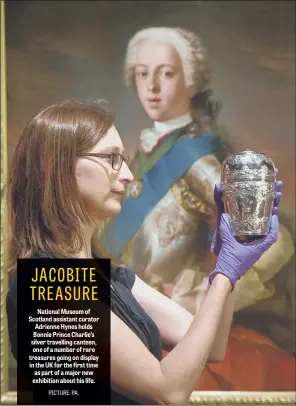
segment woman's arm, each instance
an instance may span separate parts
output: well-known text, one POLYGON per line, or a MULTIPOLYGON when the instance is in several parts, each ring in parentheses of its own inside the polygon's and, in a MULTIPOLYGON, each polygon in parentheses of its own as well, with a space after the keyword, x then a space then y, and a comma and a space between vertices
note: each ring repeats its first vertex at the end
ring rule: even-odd
POLYGON ((145 311, 153 320, 159 329, 163 344, 166 349, 171 350, 180 342, 187 332, 194 319, 193 315, 181 306, 143 281, 143 280, 136 276, 134 286, 133 284, 132 292, 135 298, 145 311))
POLYGON ((233 291, 229 294, 225 303, 224 310, 220 323, 210 354, 208 361, 211 362, 215 362, 222 361, 225 357, 229 336, 231 326, 233 318, 235 300, 236 296, 237 286, 235 286, 233 291))
POLYGON ((141 399, 145 398, 160 404, 182 404, 187 402, 194 387, 204 368, 217 333, 222 316, 225 303, 231 290, 231 284, 228 278, 223 275, 217 275, 214 280, 198 312, 195 316, 188 330, 184 336, 171 352, 160 362, 150 353, 144 345, 118 317, 112 314, 111 319, 111 376, 112 384, 133 396, 141 399))
MULTIPOLYGON (((172 350, 184 337, 193 321, 194 316, 181 306, 151 287, 137 276, 132 291, 137 300, 154 321, 158 327, 166 350, 172 350)), ((234 292, 231 292, 226 300, 224 310, 215 340, 207 361, 212 362, 222 361, 224 358, 231 324, 233 316, 234 292)))

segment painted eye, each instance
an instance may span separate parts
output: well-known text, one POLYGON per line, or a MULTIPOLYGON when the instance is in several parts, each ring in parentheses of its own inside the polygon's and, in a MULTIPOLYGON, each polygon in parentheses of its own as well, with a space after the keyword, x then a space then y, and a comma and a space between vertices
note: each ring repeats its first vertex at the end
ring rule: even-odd
POLYGON ((174 76, 174 72, 168 71, 166 73, 165 71, 165 76, 171 78, 174 76))
POLYGON ((144 71, 138 71, 137 73, 136 71, 136 76, 139 77, 147 77, 148 73, 144 71))

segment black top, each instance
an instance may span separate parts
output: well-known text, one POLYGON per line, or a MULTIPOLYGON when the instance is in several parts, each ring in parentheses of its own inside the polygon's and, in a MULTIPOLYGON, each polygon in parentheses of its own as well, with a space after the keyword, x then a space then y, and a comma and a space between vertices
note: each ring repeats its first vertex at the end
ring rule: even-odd
MULTIPOLYGON (((132 294, 131 290, 135 281, 135 273, 128 268, 111 269, 111 284, 114 289, 110 289, 111 299, 111 310, 124 321, 127 326, 134 332, 152 354, 160 361, 162 357, 162 353, 160 333, 158 328, 154 322, 150 317, 143 309, 132 294)), ((6 306, 8 322, 8 327, 12 354, 17 361, 17 307, 17 291, 16 276, 14 275, 11 281, 6 300, 6 306)), ((139 404, 111 389, 111 404, 139 404)), ((49 257, 47 254, 41 257, 49 257)))
MULTIPOLYGON (((111 310, 124 321, 127 326, 135 333, 153 355, 160 361, 162 358, 162 353, 160 333, 155 323, 136 300, 131 291, 135 281, 135 273, 127 268, 117 268, 111 272, 111 283, 114 289, 114 292, 111 288, 111 310)), ((116 404, 139 404, 113 390, 111 392, 111 404, 115 405, 116 404)))

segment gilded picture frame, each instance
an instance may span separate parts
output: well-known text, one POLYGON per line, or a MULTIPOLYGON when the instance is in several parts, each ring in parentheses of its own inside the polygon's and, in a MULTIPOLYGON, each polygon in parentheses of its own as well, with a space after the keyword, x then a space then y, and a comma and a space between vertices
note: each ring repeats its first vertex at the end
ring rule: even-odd
MULTIPOLYGON (((5 19, 5 6, 4 1, 1 1, 1 404, 17 404, 17 392, 11 390, 9 379, 9 345, 5 304, 6 293, 8 288, 9 278, 4 266, 5 254, 7 251, 7 228, 8 214, 6 197, 7 167, 7 112, 6 71, 6 62, 5 19)), ((202 405, 209 404, 233 404, 237 405, 246 404, 258 404, 263 405, 268 404, 272 405, 279 404, 291 405, 296 403, 296 392, 244 392, 238 391, 234 392, 224 391, 200 391, 196 391, 191 394, 190 404, 202 405)))

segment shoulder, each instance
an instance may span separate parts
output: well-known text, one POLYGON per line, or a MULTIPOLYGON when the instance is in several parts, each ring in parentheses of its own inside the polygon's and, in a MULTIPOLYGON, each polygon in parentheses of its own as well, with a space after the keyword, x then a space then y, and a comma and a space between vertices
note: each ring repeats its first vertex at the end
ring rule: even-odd
POLYGON ((196 161, 193 165, 200 166, 220 167, 222 163, 226 158, 226 157, 232 153, 232 149, 226 139, 224 132, 218 126, 211 122, 205 122, 193 121, 189 126, 186 133, 183 138, 194 138, 201 141, 201 147, 205 147, 204 153, 196 161))
POLYGON ((136 276, 134 271, 133 271, 129 268, 125 266, 121 267, 113 268, 112 273, 112 279, 115 281, 120 283, 125 286, 130 290, 133 288, 135 281, 136 276))
MULTIPOLYGON (((17 269, 11 273, 9 279, 9 287, 7 293, 6 301, 8 307, 15 306, 16 306, 17 294, 17 269)), ((42 253, 38 252, 40 253, 34 253, 30 258, 30 259, 53 258, 54 260, 55 256, 53 254, 49 253, 42 253)))
POLYGON ((188 137, 193 138, 203 136, 209 136, 209 139, 215 138, 217 150, 223 150, 225 154, 229 155, 232 151, 230 144, 230 137, 228 131, 224 127, 219 125, 214 121, 206 117, 194 117, 194 120, 185 127, 181 138, 188 137))

